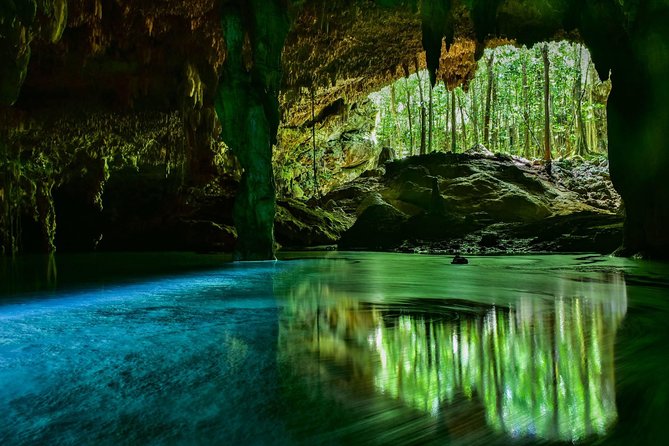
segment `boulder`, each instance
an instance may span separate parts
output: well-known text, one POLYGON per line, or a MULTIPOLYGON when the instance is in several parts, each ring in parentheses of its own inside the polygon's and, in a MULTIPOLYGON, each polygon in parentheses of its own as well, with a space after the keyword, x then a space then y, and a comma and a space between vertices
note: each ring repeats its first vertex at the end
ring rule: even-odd
POLYGON ((432 198, 432 192, 431 188, 424 187, 410 181, 406 181, 408 182, 400 184, 399 189, 397 192, 397 199, 407 203, 412 204, 424 210, 428 210, 431 208, 432 198))
POLYGON ((359 217, 368 207, 375 205, 382 205, 387 204, 383 199, 381 195, 377 192, 373 192, 368 194, 367 194, 360 204, 356 210, 356 213, 359 217))
POLYGON ((292 247, 303 247, 321 245, 334 245, 341 236, 352 224, 352 220, 343 213, 335 209, 329 210, 314 206, 302 201, 291 199, 277 200, 277 209, 274 230, 276 241, 283 246, 292 247))
POLYGON ((386 162, 391 161, 393 161, 396 157, 394 149, 393 149, 389 147, 383 147, 377 159, 377 164, 376 162, 377 167, 379 167, 383 166, 386 162))
POLYGON ((488 149, 482 144, 479 143, 472 146, 472 147, 463 153, 474 156, 480 156, 488 158, 494 158, 495 154, 488 149))
POLYGON ((517 191, 506 191, 501 196, 482 201, 481 208, 487 212, 493 218, 502 222, 525 221, 536 221, 547 217, 551 215, 550 209, 538 199, 528 194, 517 191))
POLYGON ((473 228, 467 226, 464 218, 451 215, 437 215, 429 213, 423 213, 409 218, 403 226, 402 230, 405 239, 412 240, 437 241, 445 241, 462 236, 473 228))
POLYGON ((605 252, 620 241, 620 216, 614 214, 617 196, 609 189, 610 181, 599 166, 581 162, 571 163, 556 162, 556 177, 551 181, 537 168, 509 157, 490 156, 484 152, 472 155, 435 153, 423 156, 416 156, 385 164, 386 174, 379 178, 360 178, 351 183, 347 192, 343 189, 334 193, 351 197, 342 201, 356 204, 348 207, 360 217, 340 247, 378 249, 401 249, 410 251, 449 252, 458 244, 474 252, 483 251, 492 252, 573 251, 579 250, 605 252), (591 206, 582 200, 601 206, 591 206), (612 200, 605 200, 610 192, 612 200))
POLYGON ((338 245, 340 249, 363 249, 367 250, 386 249, 391 249, 399 246, 404 238, 401 230, 402 226, 407 220, 407 216, 389 204, 377 204, 369 207, 360 215, 354 225, 347 231, 343 235, 338 245))
POLYGON ((395 178, 394 183, 400 185, 408 182, 412 182, 424 187, 431 187, 431 182, 428 177, 430 176, 430 172, 425 166, 417 165, 409 165, 404 169, 399 172, 399 175, 395 178))

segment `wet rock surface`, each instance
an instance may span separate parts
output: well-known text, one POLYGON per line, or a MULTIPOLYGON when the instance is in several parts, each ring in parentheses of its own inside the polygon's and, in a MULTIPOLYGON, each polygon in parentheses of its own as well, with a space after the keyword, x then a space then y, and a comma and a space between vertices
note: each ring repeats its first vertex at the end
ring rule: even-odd
POLYGON ((389 249, 398 245, 403 240, 403 233, 402 229, 408 216, 389 204, 385 203, 383 204, 375 204, 367 208, 357 219, 355 224, 344 234, 339 242, 339 247, 343 249, 366 249, 370 250, 385 249, 389 249))
POLYGON ((275 220, 274 233, 278 243, 285 248, 330 245, 335 245, 344 232, 352 225, 354 218, 349 216, 339 209, 324 209, 311 203, 292 199, 279 199, 277 203, 277 214, 275 220))
POLYGON ((396 250, 406 252, 452 253, 591 252, 611 253, 621 244, 623 218, 620 199, 612 187, 605 162, 567 161, 554 161, 553 177, 548 177, 541 166, 517 157, 494 155, 479 150, 468 154, 451 154, 437 153, 385 163, 383 176, 364 176, 328 194, 323 200, 333 202, 348 213, 357 211, 360 216, 339 242, 340 249, 396 250))

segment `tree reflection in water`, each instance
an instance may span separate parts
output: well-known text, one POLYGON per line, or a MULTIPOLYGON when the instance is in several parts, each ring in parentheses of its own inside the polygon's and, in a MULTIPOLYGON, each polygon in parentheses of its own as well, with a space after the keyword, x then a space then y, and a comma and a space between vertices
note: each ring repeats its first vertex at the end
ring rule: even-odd
POLYGON ((615 333, 626 312, 627 303, 623 276, 603 275, 594 282, 606 283, 610 295, 603 296, 594 291, 595 283, 556 278, 556 289, 551 297, 520 294, 516 300, 503 306, 464 301, 432 299, 406 301, 401 303, 362 303, 321 284, 303 283, 292 290, 290 302, 285 307, 280 330, 280 349, 289 356, 301 348, 322 359, 346 366, 357 381, 368 381, 378 394, 402 401, 409 406, 434 416, 448 410, 449 405, 465 401, 482 406, 486 423, 492 430, 518 438, 527 437, 566 441, 574 441, 606 433, 616 419, 614 365, 614 343, 615 333))

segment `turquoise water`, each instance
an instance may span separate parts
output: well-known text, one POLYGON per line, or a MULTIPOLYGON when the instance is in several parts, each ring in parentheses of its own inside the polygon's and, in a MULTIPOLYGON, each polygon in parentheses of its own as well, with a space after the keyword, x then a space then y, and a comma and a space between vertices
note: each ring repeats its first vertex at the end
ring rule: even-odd
POLYGON ((669 273, 669 265, 595 256, 545 256, 471 257, 469 266, 452 265, 446 257, 376 253, 286 253, 279 262, 230 263, 226 257, 177 254, 101 255, 22 259, 0 265, 2 284, 0 291, 0 444, 543 444, 575 442, 582 444, 663 444, 669 397, 669 273))

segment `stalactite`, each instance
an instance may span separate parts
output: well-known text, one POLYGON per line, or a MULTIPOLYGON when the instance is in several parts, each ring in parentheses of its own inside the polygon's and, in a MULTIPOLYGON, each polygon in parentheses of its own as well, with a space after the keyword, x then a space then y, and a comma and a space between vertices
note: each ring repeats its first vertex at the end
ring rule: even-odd
POLYGON ((0 22, 0 54, 2 54, 2 62, 0 66, 0 104, 11 105, 17 100, 20 89, 26 77, 31 52, 30 45, 32 38, 31 28, 36 17, 37 6, 34 0, 17 0, 11 9, 2 12, 2 18, 0 22))
POLYGON ((439 67, 442 48, 442 40, 445 40, 447 50, 454 39, 454 29, 452 13, 452 0, 422 0, 421 5, 422 35, 423 48, 426 50, 426 63, 430 76, 431 86, 436 85, 437 73, 439 67))

